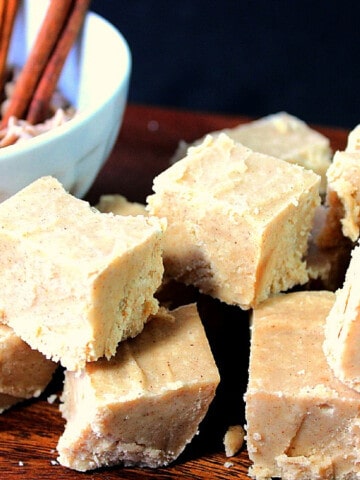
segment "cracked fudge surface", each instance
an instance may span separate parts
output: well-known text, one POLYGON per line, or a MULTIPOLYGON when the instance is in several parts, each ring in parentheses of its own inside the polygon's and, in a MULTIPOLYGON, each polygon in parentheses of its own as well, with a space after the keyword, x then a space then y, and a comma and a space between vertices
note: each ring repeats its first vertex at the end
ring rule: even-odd
POLYGON ((336 378, 328 364, 322 348, 324 337, 325 320, 335 300, 335 294, 327 291, 314 291, 281 294, 264 302, 253 312, 249 381, 246 396, 247 444, 250 459, 253 463, 249 475, 260 480, 275 477, 297 480, 326 479, 357 479, 360 474, 360 444, 359 427, 360 394, 349 388, 336 378))
POLYGON ((16 333, 33 348, 38 350, 70 369, 80 368, 86 362, 105 356, 109 357, 115 353, 118 342, 139 333, 150 314, 157 312, 158 304, 153 295, 161 282, 163 272, 162 249, 163 222, 157 218, 121 216, 100 213, 86 202, 78 199, 66 192, 58 181, 51 177, 42 177, 0 205, 0 258, 2 269, 0 280, 0 309, 3 315, 2 321, 12 327, 16 333))
POLYGON ((213 398, 219 381, 219 375, 196 306, 192 304, 177 309, 164 316, 160 314, 149 320, 141 334, 120 344, 116 356, 109 360, 102 359, 88 364, 80 373, 66 371, 61 410, 67 422, 58 444, 59 462, 63 465, 79 471, 87 471, 98 467, 120 464, 155 468, 168 464, 177 458, 198 431, 200 422, 204 417, 213 398))
POLYGON ((164 240, 164 262, 166 274, 182 282, 195 285, 202 291, 227 303, 238 305, 245 309, 255 306, 271 294, 286 290, 298 284, 306 283, 308 275, 303 257, 306 253, 308 238, 311 229, 316 208, 320 201, 319 190, 320 177, 309 170, 266 155, 254 152, 222 134, 218 138, 207 137, 201 145, 189 149, 187 157, 177 162, 154 179, 154 194, 148 197, 148 210, 151 214, 167 218, 168 225, 164 240))

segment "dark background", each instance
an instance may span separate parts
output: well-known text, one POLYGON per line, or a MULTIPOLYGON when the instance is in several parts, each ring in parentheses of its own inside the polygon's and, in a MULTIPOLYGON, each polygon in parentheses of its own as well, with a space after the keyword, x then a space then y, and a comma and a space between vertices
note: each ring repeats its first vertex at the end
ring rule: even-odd
POLYGON ((302 0, 249 0, 229 1, 183 0, 179 2, 160 0, 93 0, 91 8, 117 26, 128 41, 132 53, 133 65, 129 98, 132 102, 220 113, 251 115, 257 117, 283 110, 311 123, 352 128, 360 122, 359 96, 360 86, 360 1, 302 0))

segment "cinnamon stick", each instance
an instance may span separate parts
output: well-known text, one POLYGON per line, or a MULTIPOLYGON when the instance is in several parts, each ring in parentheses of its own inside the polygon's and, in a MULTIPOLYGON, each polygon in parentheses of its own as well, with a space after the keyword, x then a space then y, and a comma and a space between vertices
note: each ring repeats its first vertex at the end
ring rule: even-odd
POLYGON ((85 16, 90 4, 90 0, 74 0, 74 4, 67 21, 55 47, 51 55, 31 101, 26 119, 29 123, 34 124, 42 122, 48 117, 51 99, 57 85, 63 66, 84 22, 85 16))
MULTIPOLYGON (((0 33, 3 27, 4 16, 6 7, 7 0, 0 0, 0 33)), ((1 45, 0 47, 1 49, 1 45)))
POLYGON ((61 32, 66 19, 69 13, 73 0, 51 0, 46 14, 28 58, 23 68, 17 81, 7 109, 4 114, 2 121, 2 127, 6 127, 9 117, 14 116, 20 119, 24 117, 34 94, 36 87, 48 61, 61 32))
MULTIPOLYGON (((6 10, 7 0, 0 0, 0 39, 2 40, 2 36, 4 28, 5 16, 6 10)), ((3 46, 3 43, 1 42, 0 46, 0 50, 2 50, 3 46)))
POLYGON ((19 4, 19 0, 0 0, 0 17, 1 21, 0 28, 0 93, 3 89, 6 75, 6 65, 10 43, 13 29, 19 4))

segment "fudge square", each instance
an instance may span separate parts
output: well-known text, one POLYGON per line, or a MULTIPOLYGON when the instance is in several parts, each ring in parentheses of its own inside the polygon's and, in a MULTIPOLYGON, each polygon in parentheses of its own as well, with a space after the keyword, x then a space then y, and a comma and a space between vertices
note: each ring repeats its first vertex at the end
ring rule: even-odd
POLYGON ((161 239, 164 227, 163 222, 156 218, 118 216, 100 213, 86 202, 76 198, 66 192, 57 180, 51 177, 42 177, 0 205, 0 259, 2 273, 0 277, 0 309, 3 314, 2 321, 12 327, 16 333, 34 349, 38 350, 69 369, 79 368, 87 362, 103 356, 109 357, 115 353, 118 342, 140 332, 149 315, 157 312, 158 304, 153 295, 161 282, 163 271, 161 239))
POLYGON ((321 247, 336 247, 344 242, 344 238, 347 238, 354 242, 359 238, 360 232, 360 195, 358 186, 360 181, 360 124, 349 133, 346 147, 344 151, 337 151, 334 156, 333 160, 326 173, 327 181, 326 201, 327 213, 327 220, 322 232, 319 236, 318 243, 321 247))
POLYGON ((291 163, 295 163, 313 171, 321 176, 321 182, 320 189, 321 193, 325 193, 326 187, 326 172, 331 163, 331 159, 332 153, 329 139, 317 131, 308 126, 305 122, 296 117, 285 112, 278 112, 225 131, 230 136, 236 141, 245 145, 253 150, 279 158, 291 163))
POLYGON ((281 294, 265 301, 253 312, 251 345, 248 388, 246 394, 247 445, 250 459, 253 463, 248 474, 257 479, 267 479, 274 477, 297 480, 328 479, 357 479, 360 474, 360 394, 349 388, 334 376, 322 350, 325 320, 334 302, 335 294, 327 291, 306 291, 293 293, 281 294))
MULTIPOLYGON (((320 192, 325 194, 326 188, 326 172, 331 162, 331 158, 332 154, 329 139, 317 131, 308 126, 307 124, 298 118, 285 112, 278 112, 247 123, 240 124, 234 127, 212 132, 211 136, 217 136, 222 133, 226 134, 235 141, 240 143, 255 151, 279 158, 291 163, 295 163, 313 171, 321 176, 320 192)), ((173 163, 184 156, 189 145, 182 141, 171 161, 173 163)), ((200 144, 203 138, 196 141, 193 145, 200 144)))
POLYGON ((309 233, 312 227, 316 207, 320 204, 319 187, 320 177, 311 171, 276 158, 255 152, 235 142, 223 133, 217 137, 207 136, 201 145, 189 149, 186 157, 174 164, 155 178, 153 188, 155 193, 147 198, 147 208, 150 213, 167 219, 168 225, 164 241, 164 266, 167 275, 187 284, 193 284, 203 292, 230 304, 238 305, 245 309, 252 307, 272 294, 287 290, 295 285, 307 283, 308 275, 303 257, 306 252, 309 233))
POLYGON ((31 349, 31 347, 18 337, 10 327, 6 325, 0 324, 0 413, 23 400, 39 396, 47 386, 51 380, 57 364, 48 359, 42 354, 36 350, 31 349))
POLYGON ((199 425, 206 414, 219 382, 219 375, 195 304, 189 304, 166 314, 162 312, 152 318, 138 337, 120 343, 116 356, 109 360, 103 359, 88 364, 80 373, 66 371, 61 409, 66 421, 65 430, 58 443, 59 462, 63 465, 82 472, 100 467, 121 464, 126 466, 155 467, 166 465, 176 459, 198 431, 199 425))
POLYGON ((350 262, 345 277, 343 286, 336 291, 336 299, 332 308, 327 316, 325 329, 324 351, 329 364, 338 378, 350 387, 360 392, 360 290, 359 286, 360 270, 360 247, 358 243, 352 250, 350 262))

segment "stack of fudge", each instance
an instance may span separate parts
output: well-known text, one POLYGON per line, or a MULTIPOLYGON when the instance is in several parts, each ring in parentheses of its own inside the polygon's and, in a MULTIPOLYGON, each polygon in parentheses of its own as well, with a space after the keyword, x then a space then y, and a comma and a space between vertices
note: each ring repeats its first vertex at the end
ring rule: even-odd
MULTIPOLYGON (((42 177, 0 205, 0 246, 2 266, 0 281, 1 354, 0 407, 4 410, 23 399, 39 396, 47 386, 58 364, 64 369, 64 382, 60 410, 66 421, 65 429, 58 442, 59 463, 80 472, 117 464, 155 467, 166 465, 176 459, 196 434, 214 396, 219 380, 219 374, 195 304, 185 305, 170 312, 160 306, 155 296, 163 278, 162 241, 166 225, 164 220, 146 215, 119 215, 101 212, 66 192, 54 177, 42 177)), ((106 209, 106 197, 100 206, 106 209)))
POLYGON ((149 212, 167 218, 168 224, 165 236, 164 263, 167 274, 227 303, 250 310, 251 343, 248 385, 245 396, 247 448, 252 465, 248 474, 255 479, 354 479, 360 477, 360 324, 359 319, 360 295, 356 279, 360 273, 360 248, 357 244, 360 224, 360 173, 359 126, 351 132, 345 151, 336 153, 332 159, 328 141, 302 122, 286 113, 279 113, 231 130, 214 132, 191 145, 182 144, 171 162, 172 166, 154 180, 154 194, 147 199, 149 212))
POLYGON ((358 279, 360 272, 360 248, 358 244, 360 221, 360 198, 358 189, 360 176, 359 126, 350 133, 345 150, 336 152, 326 174, 326 198, 321 210, 322 223, 312 232, 319 252, 339 252, 335 261, 347 266, 337 289, 319 289, 315 291, 301 291, 283 294, 268 299, 252 310, 252 336, 248 386, 246 396, 247 440, 249 456, 253 463, 249 473, 253 478, 264 479, 275 477, 298 479, 354 479, 360 476, 360 430, 360 354, 359 345, 360 333, 359 320, 360 296, 358 288, 358 279), (349 250, 349 259, 343 256, 345 250, 349 250))
MULTIPOLYGON (((5 409, 22 399, 41 394, 59 363, 66 370, 60 409, 67 423, 58 443, 60 464, 81 471, 117 464, 158 467, 174 461, 196 434, 215 395, 220 377, 195 304, 185 305, 169 311, 157 301, 156 292, 170 279, 195 287, 202 293, 250 312, 251 343, 248 385, 245 398, 247 448, 252 465, 248 474, 258 480, 279 477, 286 479, 354 479, 360 476, 360 370, 358 313, 360 302, 356 281, 360 267, 360 248, 357 244, 360 226, 360 127, 351 131, 345 151, 332 154, 328 139, 295 117, 282 112, 230 129, 212 132, 190 145, 181 143, 168 168, 154 179, 153 190, 145 205, 130 203, 120 195, 102 196, 96 209, 68 194, 55 179, 45 176, 0 205, 0 246, 5 270, 0 282, 0 318, 4 327, 3 342, 10 351, 22 351, 11 344, 16 341, 36 357, 37 369, 45 371, 41 383, 0 389, 0 405, 5 409)), ((235 426, 228 432, 230 456, 238 449, 242 430, 235 426)))

